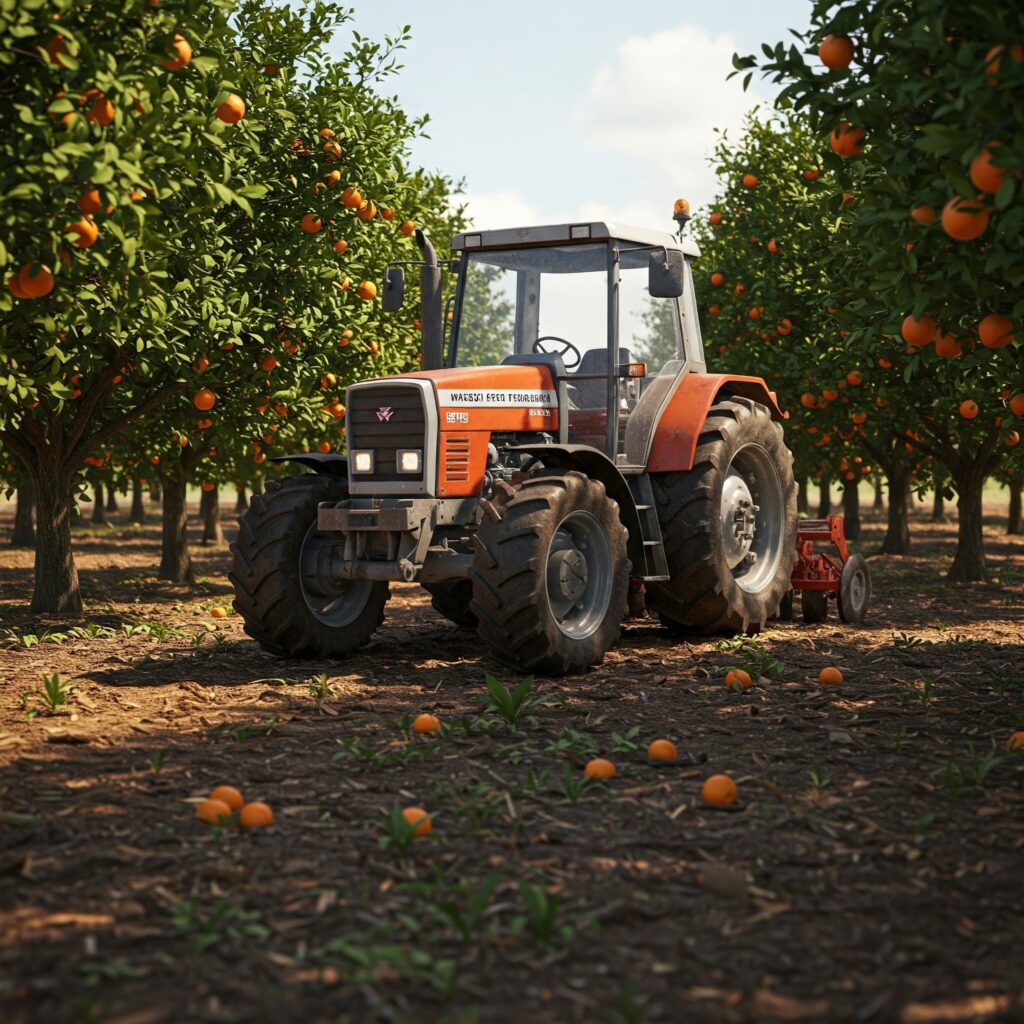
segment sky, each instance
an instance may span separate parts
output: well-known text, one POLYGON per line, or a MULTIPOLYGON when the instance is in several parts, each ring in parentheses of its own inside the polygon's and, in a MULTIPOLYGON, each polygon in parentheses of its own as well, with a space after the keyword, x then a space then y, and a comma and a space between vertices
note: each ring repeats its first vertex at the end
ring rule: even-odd
MULTIPOLYGON (((787 30, 806 26, 812 0, 721 0, 717 3, 668 0, 516 0, 515 6, 495 0, 391 0, 375 3, 356 1, 354 28, 375 40, 411 25, 412 42, 401 58, 404 68, 389 86, 409 114, 430 114, 429 138, 416 142, 415 162, 465 181, 465 199, 477 228, 602 219, 671 230, 671 205, 677 196, 687 197, 695 211, 711 202, 715 181, 705 161, 715 142, 715 127, 736 133, 747 110, 773 96, 772 84, 754 79, 745 94, 737 79, 727 82, 733 52, 754 53, 761 43, 792 39, 787 30)), ((333 43, 339 55, 352 37, 343 29, 333 43)))

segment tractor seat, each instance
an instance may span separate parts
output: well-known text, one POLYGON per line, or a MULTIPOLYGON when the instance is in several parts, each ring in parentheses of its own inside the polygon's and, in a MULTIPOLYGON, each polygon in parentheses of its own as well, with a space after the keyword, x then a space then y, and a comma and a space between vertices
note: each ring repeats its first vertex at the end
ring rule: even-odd
MULTIPOLYGON (((580 408, 606 408, 607 399, 608 352, 606 348, 588 350, 583 353, 579 367, 569 378, 577 393, 574 397, 575 404, 580 408), (579 380, 571 380, 574 376, 600 374, 605 379, 579 380)), ((620 346, 619 351, 620 365, 632 362, 631 351, 620 346)))

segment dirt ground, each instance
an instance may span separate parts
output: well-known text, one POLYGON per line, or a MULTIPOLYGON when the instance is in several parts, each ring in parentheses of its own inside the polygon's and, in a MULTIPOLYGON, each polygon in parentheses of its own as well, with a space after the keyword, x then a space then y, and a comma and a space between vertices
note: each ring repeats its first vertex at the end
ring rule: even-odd
MULTIPOLYGON (((441 620, 416 588, 395 587, 386 623, 369 646, 345 662, 297 663, 268 656, 243 634, 239 617, 212 618, 211 607, 230 604, 227 548, 194 549, 201 578, 195 592, 156 581, 157 526, 78 529, 75 547, 89 609, 77 623, 27 616, 31 553, 0 549, 0 1020, 140 1024, 195 1021, 537 1022, 541 1024, 729 1021, 930 1022, 1024 1020, 1024 755, 1006 753, 1006 739, 1024 723, 1024 537, 1003 537, 997 508, 986 526, 993 582, 966 587, 944 581, 956 528, 915 521, 913 556, 870 558, 876 597, 866 626, 774 624, 755 641, 675 641, 652 620, 631 620, 603 666, 575 679, 536 679, 514 729, 487 704, 486 671, 512 686, 519 679, 490 661, 474 634, 441 620), (195 818, 195 805, 223 782, 273 806, 277 822, 265 830, 209 827, 195 818), (432 835, 409 844, 388 814, 411 804, 434 814, 432 835), (722 771, 738 782, 739 803, 721 810, 701 804, 702 780, 722 771), (582 765, 597 752, 616 761, 617 778, 581 787, 582 765), (646 743, 661 736, 679 745, 679 763, 658 767, 646 761, 646 743), (45 706, 43 674, 75 687, 56 712, 45 706), (410 717, 429 710, 442 720, 440 736, 408 735, 410 717), (727 691, 722 675, 740 664, 757 677, 749 692, 727 691), (840 667, 842 685, 818 686, 820 668, 840 667)), ((860 550, 876 550, 882 526, 869 521, 860 550)))

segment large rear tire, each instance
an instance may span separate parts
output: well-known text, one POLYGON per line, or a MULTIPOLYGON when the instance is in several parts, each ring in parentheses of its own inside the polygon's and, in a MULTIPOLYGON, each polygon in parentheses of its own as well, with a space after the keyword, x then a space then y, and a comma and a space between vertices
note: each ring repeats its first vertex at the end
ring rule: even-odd
POLYGON ((797 521, 796 485, 792 471, 792 456, 784 442, 782 430, 764 405, 741 397, 722 396, 711 409, 698 440, 693 467, 689 472, 651 474, 671 579, 647 584, 647 603, 670 629, 710 634, 725 632, 757 633, 767 620, 776 616, 790 587, 797 521))
POLYGON ((246 513, 240 518, 238 539, 231 547, 234 567, 228 576, 235 589, 234 607, 243 618, 245 631, 269 652, 290 657, 342 657, 366 643, 383 620, 383 609, 390 595, 388 583, 363 581, 331 583, 324 570, 329 549, 335 539, 317 532, 317 507, 322 502, 339 502, 349 497, 345 479, 314 475, 306 475, 268 483, 264 494, 253 497, 246 513))
POLYGON ((477 631, 499 658, 526 670, 555 675, 582 671, 601 662, 608 648, 617 640, 627 604, 630 564, 627 554, 627 532, 620 521, 617 503, 608 497, 602 484, 575 471, 563 475, 529 478, 503 507, 500 521, 485 519, 475 536, 471 610, 478 620, 477 631))

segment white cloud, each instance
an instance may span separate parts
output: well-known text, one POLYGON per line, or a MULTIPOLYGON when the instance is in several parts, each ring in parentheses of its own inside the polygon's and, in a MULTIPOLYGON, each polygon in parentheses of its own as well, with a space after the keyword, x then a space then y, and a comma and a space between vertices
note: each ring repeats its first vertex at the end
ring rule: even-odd
POLYGON ((541 212, 518 192, 511 190, 503 190, 489 193, 471 193, 466 196, 467 216, 471 226, 481 230, 535 225, 547 222, 541 212))
MULTIPOLYGON (((714 36, 694 26, 684 25, 651 35, 630 37, 619 46, 614 63, 601 66, 594 75, 575 120, 583 142, 593 147, 627 155, 637 161, 636 184, 658 209, 657 223, 665 219, 664 210, 678 196, 686 196, 694 207, 709 203, 715 192, 715 179, 706 161, 715 144, 715 129, 726 129, 735 137, 748 110, 763 100, 751 91, 744 93, 738 77, 726 82, 737 46, 731 34, 714 36)), ((647 211, 634 194, 626 199, 647 211)))

